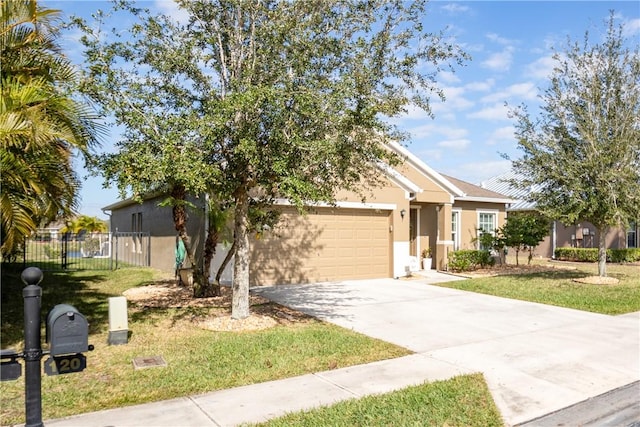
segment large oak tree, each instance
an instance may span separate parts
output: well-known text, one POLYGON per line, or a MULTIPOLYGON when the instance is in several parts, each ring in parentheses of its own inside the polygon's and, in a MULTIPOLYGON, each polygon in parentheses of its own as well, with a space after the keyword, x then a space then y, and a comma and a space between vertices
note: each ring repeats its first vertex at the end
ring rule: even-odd
POLYGON ((107 177, 116 180, 120 187, 143 193, 171 183, 182 185, 188 192, 209 191, 232 209, 235 253, 232 316, 239 319, 248 316, 249 262, 250 229, 261 226, 250 222, 252 205, 263 209, 277 198, 286 198, 300 208, 313 201, 332 202, 338 188, 361 190, 375 181, 375 169, 381 161, 394 163, 393 154, 383 146, 388 138, 399 139, 403 136, 384 119, 402 114, 410 103, 429 111, 429 96, 440 95, 434 81, 439 69, 464 61, 466 55, 440 33, 426 32, 421 23, 426 12, 423 2, 406 2, 397 0, 349 1, 274 1, 266 0, 196 1, 178 0, 179 7, 188 14, 188 22, 179 23, 124 5, 139 18, 126 38, 108 39, 94 33, 94 27, 85 25, 88 67, 87 91, 106 106, 126 128, 117 152, 107 157, 103 163, 107 177))
POLYGON ((556 63, 549 86, 541 97, 542 109, 538 118, 532 118, 525 107, 516 111, 518 144, 523 153, 522 157, 512 162, 514 170, 525 178, 512 184, 528 189, 535 188, 529 197, 546 216, 571 225, 579 221, 589 221, 597 228, 599 235, 599 275, 606 276, 606 233, 611 227, 624 226, 640 217, 640 59, 638 44, 624 38, 623 27, 615 25, 615 18, 612 12, 604 39, 595 41, 586 32, 583 43, 569 42, 567 49, 555 55, 556 63))

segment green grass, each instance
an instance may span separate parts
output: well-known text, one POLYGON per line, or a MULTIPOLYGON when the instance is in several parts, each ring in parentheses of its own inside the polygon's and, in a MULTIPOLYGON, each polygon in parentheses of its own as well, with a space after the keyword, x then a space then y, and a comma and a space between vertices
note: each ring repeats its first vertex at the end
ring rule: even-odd
POLYGON ((307 426, 311 427, 322 426, 346 427, 399 426, 474 426, 483 427, 502 426, 503 422, 481 373, 456 377, 449 380, 423 384, 387 394, 377 395, 341 402, 331 406, 286 415, 259 425, 264 427, 307 426))
MULTIPOLYGON (((73 304, 90 322, 89 342, 95 346, 95 351, 87 353, 87 368, 82 373, 42 377, 43 419, 56 418, 81 413, 184 396, 402 356, 411 353, 405 349, 328 324, 310 319, 294 323, 284 323, 267 330, 252 332, 214 332, 200 328, 195 321, 224 310, 219 307, 188 307, 168 309, 155 309, 129 305, 129 328, 131 335, 128 345, 108 346, 108 297, 118 295, 128 288, 152 283, 161 277, 151 269, 130 268, 114 271, 81 271, 66 273, 46 273, 43 281, 42 316, 57 303, 73 304), (169 365, 165 368, 133 370, 132 360, 136 357, 162 355, 169 365)), ((22 284, 19 278, 20 270, 4 267, 2 273, 2 348, 12 347, 22 351, 22 284)), ((20 380, 0 383, 0 424, 7 425, 24 422, 24 375, 20 380)))
POLYGON ((553 264, 556 268, 542 272, 479 278, 467 280, 442 283, 437 286, 453 288, 514 299, 529 301, 599 313, 613 315, 635 312, 640 310, 640 266, 628 264, 607 265, 608 276, 619 279, 619 283, 615 285, 595 285, 575 282, 574 279, 597 275, 597 265, 581 263, 558 263, 553 264))

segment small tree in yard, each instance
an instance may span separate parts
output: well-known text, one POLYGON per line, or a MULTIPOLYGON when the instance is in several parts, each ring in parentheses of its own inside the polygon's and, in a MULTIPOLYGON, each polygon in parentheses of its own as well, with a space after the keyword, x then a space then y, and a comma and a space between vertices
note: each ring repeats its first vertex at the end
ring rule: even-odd
POLYGON ((513 170, 524 176, 523 180, 510 182, 516 187, 524 189, 536 188, 529 198, 545 216, 570 224, 583 220, 591 222, 599 232, 598 272, 600 276, 606 276, 606 234, 610 227, 623 226, 631 219, 640 217, 640 59, 637 43, 631 43, 633 50, 626 48, 622 28, 615 25, 612 11, 605 39, 600 44, 591 44, 589 34, 585 35, 584 44, 570 43, 566 51, 555 55, 557 64, 551 77, 550 86, 541 97, 543 104, 540 118, 533 121, 525 107, 516 110, 518 146, 524 152, 521 158, 513 161, 513 170))
POLYGON ((376 167, 381 161, 393 164, 397 160, 384 145, 385 141, 403 137, 384 119, 404 113, 409 103, 429 111, 429 95, 441 93, 434 83, 439 68, 465 60, 465 54, 438 34, 427 33, 421 25, 426 9, 423 1, 379 0, 364 2, 321 1, 177 0, 188 21, 179 24, 165 16, 155 16, 125 4, 119 4, 139 18, 131 29, 129 40, 107 40, 79 21, 88 36, 83 39, 88 48, 87 90, 111 109, 135 138, 121 141, 118 152, 111 157, 122 167, 108 169, 122 187, 137 185, 140 190, 153 190, 170 178, 194 193, 198 188, 215 196, 232 211, 235 259, 232 289, 232 318, 243 318, 249 316, 249 235, 270 212, 252 222, 252 207, 271 206, 276 198, 286 198, 302 210, 306 202, 333 202, 338 189, 360 190, 376 183, 376 167), (128 156, 134 165, 117 160, 128 156), (127 154, 140 151, 145 157, 127 154))
POLYGON ((527 212, 511 212, 508 216, 505 224, 500 228, 499 232, 503 239, 505 246, 513 248, 516 253, 516 265, 519 265, 519 253, 524 250, 528 250, 528 264, 530 264, 533 257, 533 250, 549 233, 549 222, 539 214, 527 212))

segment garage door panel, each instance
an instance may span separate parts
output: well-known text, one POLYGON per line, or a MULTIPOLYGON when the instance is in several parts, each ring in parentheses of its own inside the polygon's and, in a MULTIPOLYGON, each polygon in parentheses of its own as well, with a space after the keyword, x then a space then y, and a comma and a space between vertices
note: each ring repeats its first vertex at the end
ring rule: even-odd
POLYGON ((305 216, 299 216, 294 208, 284 208, 281 216, 281 220, 271 233, 265 233, 264 237, 252 242, 251 280, 253 284, 277 284, 382 277, 390 277, 390 235, 389 230, 390 212, 356 209, 320 208, 305 216))

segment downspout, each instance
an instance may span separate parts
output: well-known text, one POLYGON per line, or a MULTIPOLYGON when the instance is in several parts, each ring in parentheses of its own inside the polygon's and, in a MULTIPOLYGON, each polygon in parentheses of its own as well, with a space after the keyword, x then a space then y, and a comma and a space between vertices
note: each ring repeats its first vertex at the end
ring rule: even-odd
POLYGON ((110 270, 113 270, 113 257, 111 256, 113 251, 112 234, 111 230, 112 224, 112 212, 111 210, 108 214, 106 209, 101 209, 104 215, 108 216, 109 218, 108 222, 109 238, 109 266, 110 270))
POLYGON ((557 222, 555 219, 552 223, 552 251, 551 258, 555 260, 555 250, 557 246, 557 222))

